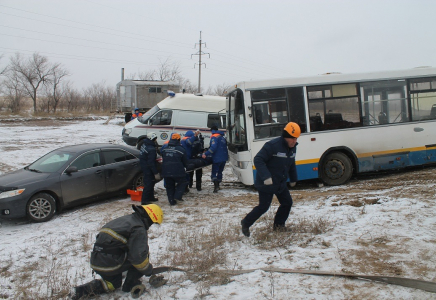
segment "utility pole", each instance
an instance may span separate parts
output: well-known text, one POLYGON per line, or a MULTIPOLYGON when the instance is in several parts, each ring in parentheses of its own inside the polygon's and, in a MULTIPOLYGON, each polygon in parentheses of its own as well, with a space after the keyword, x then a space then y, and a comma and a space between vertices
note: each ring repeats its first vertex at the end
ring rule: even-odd
MULTIPOLYGON (((202 92, 201 91, 201 67, 202 63, 206 68, 206 64, 204 62, 203 64, 201 59, 202 55, 209 55, 209 59, 211 54, 202 52, 202 44, 206 47, 206 44, 202 42, 201 35, 201 30, 200 32, 200 39, 198 44, 199 46, 199 50, 197 53, 193 54, 191 54, 191 60, 193 55, 198 55, 199 57, 199 64, 198 62, 199 67, 199 71, 198 88, 198 93, 202 92)), ((196 43, 194 47, 196 47, 197 43, 196 43)), ((195 67, 195 65, 198 63, 194 64, 194 69, 195 67)))

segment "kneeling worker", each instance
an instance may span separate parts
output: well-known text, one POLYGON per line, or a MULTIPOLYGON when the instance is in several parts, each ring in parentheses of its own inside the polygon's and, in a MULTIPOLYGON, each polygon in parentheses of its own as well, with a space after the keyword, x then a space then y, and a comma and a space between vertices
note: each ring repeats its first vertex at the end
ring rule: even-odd
POLYGON ((131 292, 132 288, 141 284, 140 278, 143 276, 152 276, 153 266, 149 262, 149 255, 148 236, 147 231, 152 224, 156 223, 161 224, 163 219, 163 213, 160 207, 154 204, 140 206, 132 205, 134 212, 129 215, 123 216, 111 221, 104 226, 97 235, 90 261, 91 267, 102 279, 98 280, 94 280, 86 284, 76 287, 72 293, 72 299, 77 299, 113 291, 122 286, 122 291, 127 292, 131 292), (123 286, 122 283, 122 273, 127 270, 127 274, 123 286))

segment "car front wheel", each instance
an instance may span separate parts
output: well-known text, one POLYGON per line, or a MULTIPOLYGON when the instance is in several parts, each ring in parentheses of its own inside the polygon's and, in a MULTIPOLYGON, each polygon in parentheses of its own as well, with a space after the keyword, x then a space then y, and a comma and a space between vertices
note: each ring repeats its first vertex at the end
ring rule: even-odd
POLYGON ((142 187, 144 186, 143 181, 143 174, 141 173, 139 174, 133 179, 132 186, 133 190, 137 190, 137 188, 141 186, 142 187))
POLYGON ((31 220, 35 222, 46 222, 52 218, 56 211, 56 203, 53 197, 46 193, 38 193, 31 198, 27 204, 26 211, 27 217, 31 220))

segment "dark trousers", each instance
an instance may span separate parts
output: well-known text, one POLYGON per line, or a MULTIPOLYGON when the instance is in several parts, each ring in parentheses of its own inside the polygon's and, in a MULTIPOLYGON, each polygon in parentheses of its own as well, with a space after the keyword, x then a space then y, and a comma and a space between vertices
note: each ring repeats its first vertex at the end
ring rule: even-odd
POLYGON ((118 269, 114 271, 108 272, 100 272, 96 271, 96 273, 100 275, 103 280, 110 282, 115 289, 121 287, 122 283, 122 272, 127 271, 125 282, 128 284, 130 282, 134 282, 139 279, 143 276, 150 276, 152 273, 153 267, 150 263, 150 266, 146 272, 142 273, 135 268, 130 262, 131 261, 126 260, 122 266, 118 269))
POLYGON ((151 170, 146 170, 143 174, 143 183, 144 187, 142 195, 141 202, 142 205, 146 204, 150 204, 154 199, 154 187, 156 182, 155 179, 154 175, 151 170))
POLYGON ((182 197, 187 185, 188 185, 188 181, 186 180, 186 176, 182 176, 184 177, 165 177, 166 189, 169 202, 172 203, 176 200, 182 200, 182 197))
POLYGON ((257 206, 242 220, 245 225, 249 227, 257 220, 266 212, 267 212, 271 204, 274 194, 277 196, 280 205, 276 213, 274 221, 274 225, 283 227, 288 217, 293 203, 292 198, 287 188, 282 189, 284 190, 274 193, 269 193, 258 191, 259 197, 259 205, 257 206))
POLYGON ((202 180, 202 176, 203 172, 202 173, 202 168, 201 168, 194 171, 188 173, 189 175, 189 187, 192 187, 193 185, 193 181, 194 173, 195 171, 196 183, 196 188, 199 189, 199 188, 201 189, 202 180))
POLYGON ((211 180, 213 181, 218 180, 216 181, 220 182, 222 181, 223 173, 222 175, 226 162, 225 160, 224 162, 214 163, 213 162, 212 167, 211 180))

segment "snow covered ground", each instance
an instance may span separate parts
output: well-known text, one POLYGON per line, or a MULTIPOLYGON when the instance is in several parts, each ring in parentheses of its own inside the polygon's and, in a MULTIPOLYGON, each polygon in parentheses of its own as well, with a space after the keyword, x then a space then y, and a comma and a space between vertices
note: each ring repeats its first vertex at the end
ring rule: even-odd
MULTIPOLYGON (((225 171, 225 182, 218 194, 213 194, 209 177, 210 169, 204 169, 203 190, 199 192, 193 189, 186 195, 184 204, 170 208, 161 181, 156 187, 159 202, 164 212, 164 222, 161 226, 154 225, 149 229, 150 259, 154 266, 170 265, 194 271, 257 269, 268 267, 343 273, 405 277, 436 282, 436 176, 434 167, 394 173, 360 177, 343 186, 317 188, 314 182, 300 182, 291 193, 295 202, 287 224, 295 230, 291 233, 276 233, 271 230, 273 215, 279 204, 275 199, 269 212, 251 227, 252 236, 246 239, 240 231, 240 220, 257 204, 257 194, 253 189, 237 184, 228 167, 225 171)), ((133 212, 130 205, 139 204, 125 196, 62 212, 47 223, 30 223, 25 220, 0 221, 0 299, 66 299, 69 288, 93 279, 89 263, 90 252, 98 229, 111 219, 133 212)), ((376 282, 341 277, 275 273, 258 270, 245 274, 232 276, 215 273, 195 273, 169 272, 164 274, 169 281, 165 286, 154 289, 143 279, 148 291, 142 299, 436 299, 436 294, 416 289, 376 282)), ((49 151, 65 145, 93 142, 121 143, 121 119, 107 120, 98 118, 90 121, 35 121, 7 123, 0 121, 0 174, 23 167, 49 151)), ((101 296, 97 299, 131 299, 128 294, 118 291, 112 294, 101 296)))

